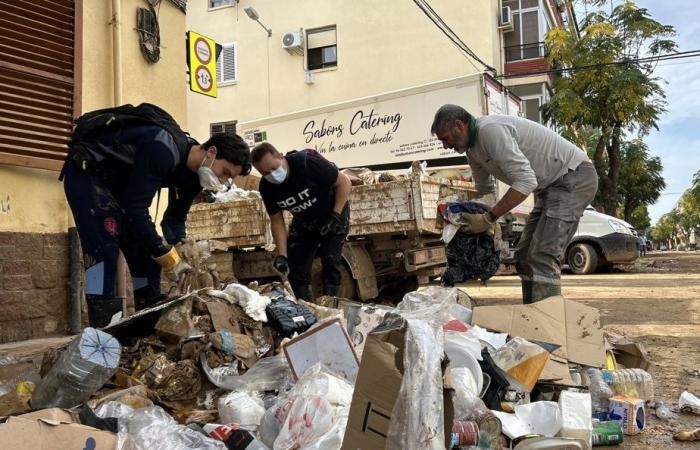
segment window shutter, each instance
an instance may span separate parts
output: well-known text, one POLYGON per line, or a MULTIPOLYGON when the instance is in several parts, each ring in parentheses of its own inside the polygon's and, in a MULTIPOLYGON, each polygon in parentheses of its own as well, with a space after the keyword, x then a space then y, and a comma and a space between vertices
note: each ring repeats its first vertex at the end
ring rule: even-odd
POLYGON ((231 121, 227 122, 214 123, 210 124, 210 135, 212 136, 219 135, 223 135, 232 136, 236 134, 236 129, 237 121, 231 121))
POLYGON ((210 135, 213 136, 217 135, 224 134, 224 125, 219 123, 215 123, 210 125, 210 135))
POLYGON ((217 61, 217 82, 222 83, 235 82, 237 77, 236 68, 236 48, 235 43, 227 43, 222 45, 222 50, 217 61))

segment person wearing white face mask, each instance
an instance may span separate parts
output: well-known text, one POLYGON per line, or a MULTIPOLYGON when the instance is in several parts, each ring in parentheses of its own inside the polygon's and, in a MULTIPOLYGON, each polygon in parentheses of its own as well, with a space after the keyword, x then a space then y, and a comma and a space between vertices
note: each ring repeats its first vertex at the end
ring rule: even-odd
POLYGON ((339 267, 341 260, 343 244, 349 232, 349 219, 350 207, 348 201, 351 188, 350 178, 338 171, 337 167, 315 151, 309 149, 291 152, 284 156, 267 142, 255 147, 252 152, 252 162, 257 171, 263 176, 259 189, 271 222, 271 229, 277 252, 273 265, 278 272, 287 276, 296 296, 309 301, 314 299, 311 287, 311 267, 317 252, 322 260, 323 295, 339 296, 341 277, 339 267), (293 219, 288 233, 282 215, 283 209, 291 212, 293 219))
POLYGON ((160 293, 161 270, 173 281, 190 268, 179 256, 175 246, 186 237, 185 221, 193 200, 203 189, 218 191, 229 179, 248 174, 251 168, 249 146, 238 136, 214 136, 201 145, 185 134, 168 114, 153 105, 148 105, 150 116, 141 117, 143 105, 137 107, 127 106, 89 113, 78 120, 62 175, 66 196, 73 214, 85 256, 86 280, 85 290, 90 324, 95 327, 107 326, 114 314, 123 310, 122 300, 115 296, 117 258, 121 249, 128 264, 133 284, 136 310, 148 308, 163 298, 160 293), (163 238, 159 236, 149 213, 149 207, 160 188, 168 188, 168 204, 161 223, 163 238))

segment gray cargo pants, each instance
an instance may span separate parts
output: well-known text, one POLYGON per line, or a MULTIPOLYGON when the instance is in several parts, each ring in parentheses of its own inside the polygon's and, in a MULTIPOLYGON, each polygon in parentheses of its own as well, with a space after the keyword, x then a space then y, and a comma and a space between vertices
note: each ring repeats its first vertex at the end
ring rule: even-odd
POLYGON ((584 210, 593 200, 598 188, 598 177, 593 164, 587 161, 580 164, 575 170, 571 170, 546 188, 535 193, 535 205, 528 218, 515 252, 516 266, 521 280, 523 296, 523 303, 532 303, 554 295, 561 295, 561 259, 568 244, 575 233, 584 210))

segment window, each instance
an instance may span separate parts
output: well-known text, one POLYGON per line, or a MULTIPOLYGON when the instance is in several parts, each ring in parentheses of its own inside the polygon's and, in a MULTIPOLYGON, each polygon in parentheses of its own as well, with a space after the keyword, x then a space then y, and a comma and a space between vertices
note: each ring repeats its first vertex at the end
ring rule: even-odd
POLYGON ((230 121, 228 122, 224 122, 214 123, 210 124, 210 136, 221 135, 232 136, 236 134, 236 129, 237 121, 230 121))
POLYGON ((507 62, 542 57, 544 56, 544 48, 542 43, 545 35, 551 26, 544 9, 539 7, 539 0, 508 0, 503 2, 503 6, 508 6, 512 9, 513 31, 505 33, 505 58, 507 62))
POLYGON ((307 31, 307 64, 308 70, 313 70, 337 66, 337 45, 336 26, 331 26, 307 31))
POLYGON ((236 0, 208 0, 208 3, 209 9, 213 9, 220 8, 228 6, 235 6, 236 4, 236 0))
POLYGON ((222 45, 222 49, 217 60, 216 66, 217 74, 217 85, 223 85, 235 83, 237 80, 237 58, 236 43, 226 43, 222 45))
POLYGON ((522 99, 522 105, 524 117, 535 122, 542 123, 540 109, 541 101, 541 97, 537 97, 533 98, 522 99))

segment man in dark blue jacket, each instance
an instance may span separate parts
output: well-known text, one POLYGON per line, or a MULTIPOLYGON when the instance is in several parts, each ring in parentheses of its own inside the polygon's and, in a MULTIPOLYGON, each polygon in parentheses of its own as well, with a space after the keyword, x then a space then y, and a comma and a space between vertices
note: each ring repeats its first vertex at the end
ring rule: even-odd
POLYGON ((100 327, 108 325, 114 314, 122 311, 122 300, 115 297, 115 284, 118 254, 121 248, 129 267, 134 288, 135 308, 139 310, 150 306, 160 299, 161 269, 173 281, 190 267, 179 258, 175 245, 186 237, 185 221, 194 198, 203 189, 216 190, 231 178, 250 173, 250 153, 248 145, 238 136, 214 136, 201 145, 189 138, 179 148, 172 134, 161 127, 149 124, 136 124, 102 135, 92 142, 88 156, 76 157, 75 152, 69 153, 63 173, 65 193, 77 227, 84 253, 86 273, 86 298, 91 326, 100 327), (159 236, 149 213, 149 207, 160 188, 168 188, 168 205, 161 223, 165 241, 159 236), (120 151, 127 153, 129 157, 120 157, 120 151), (115 151, 115 141, 120 149, 115 151))

